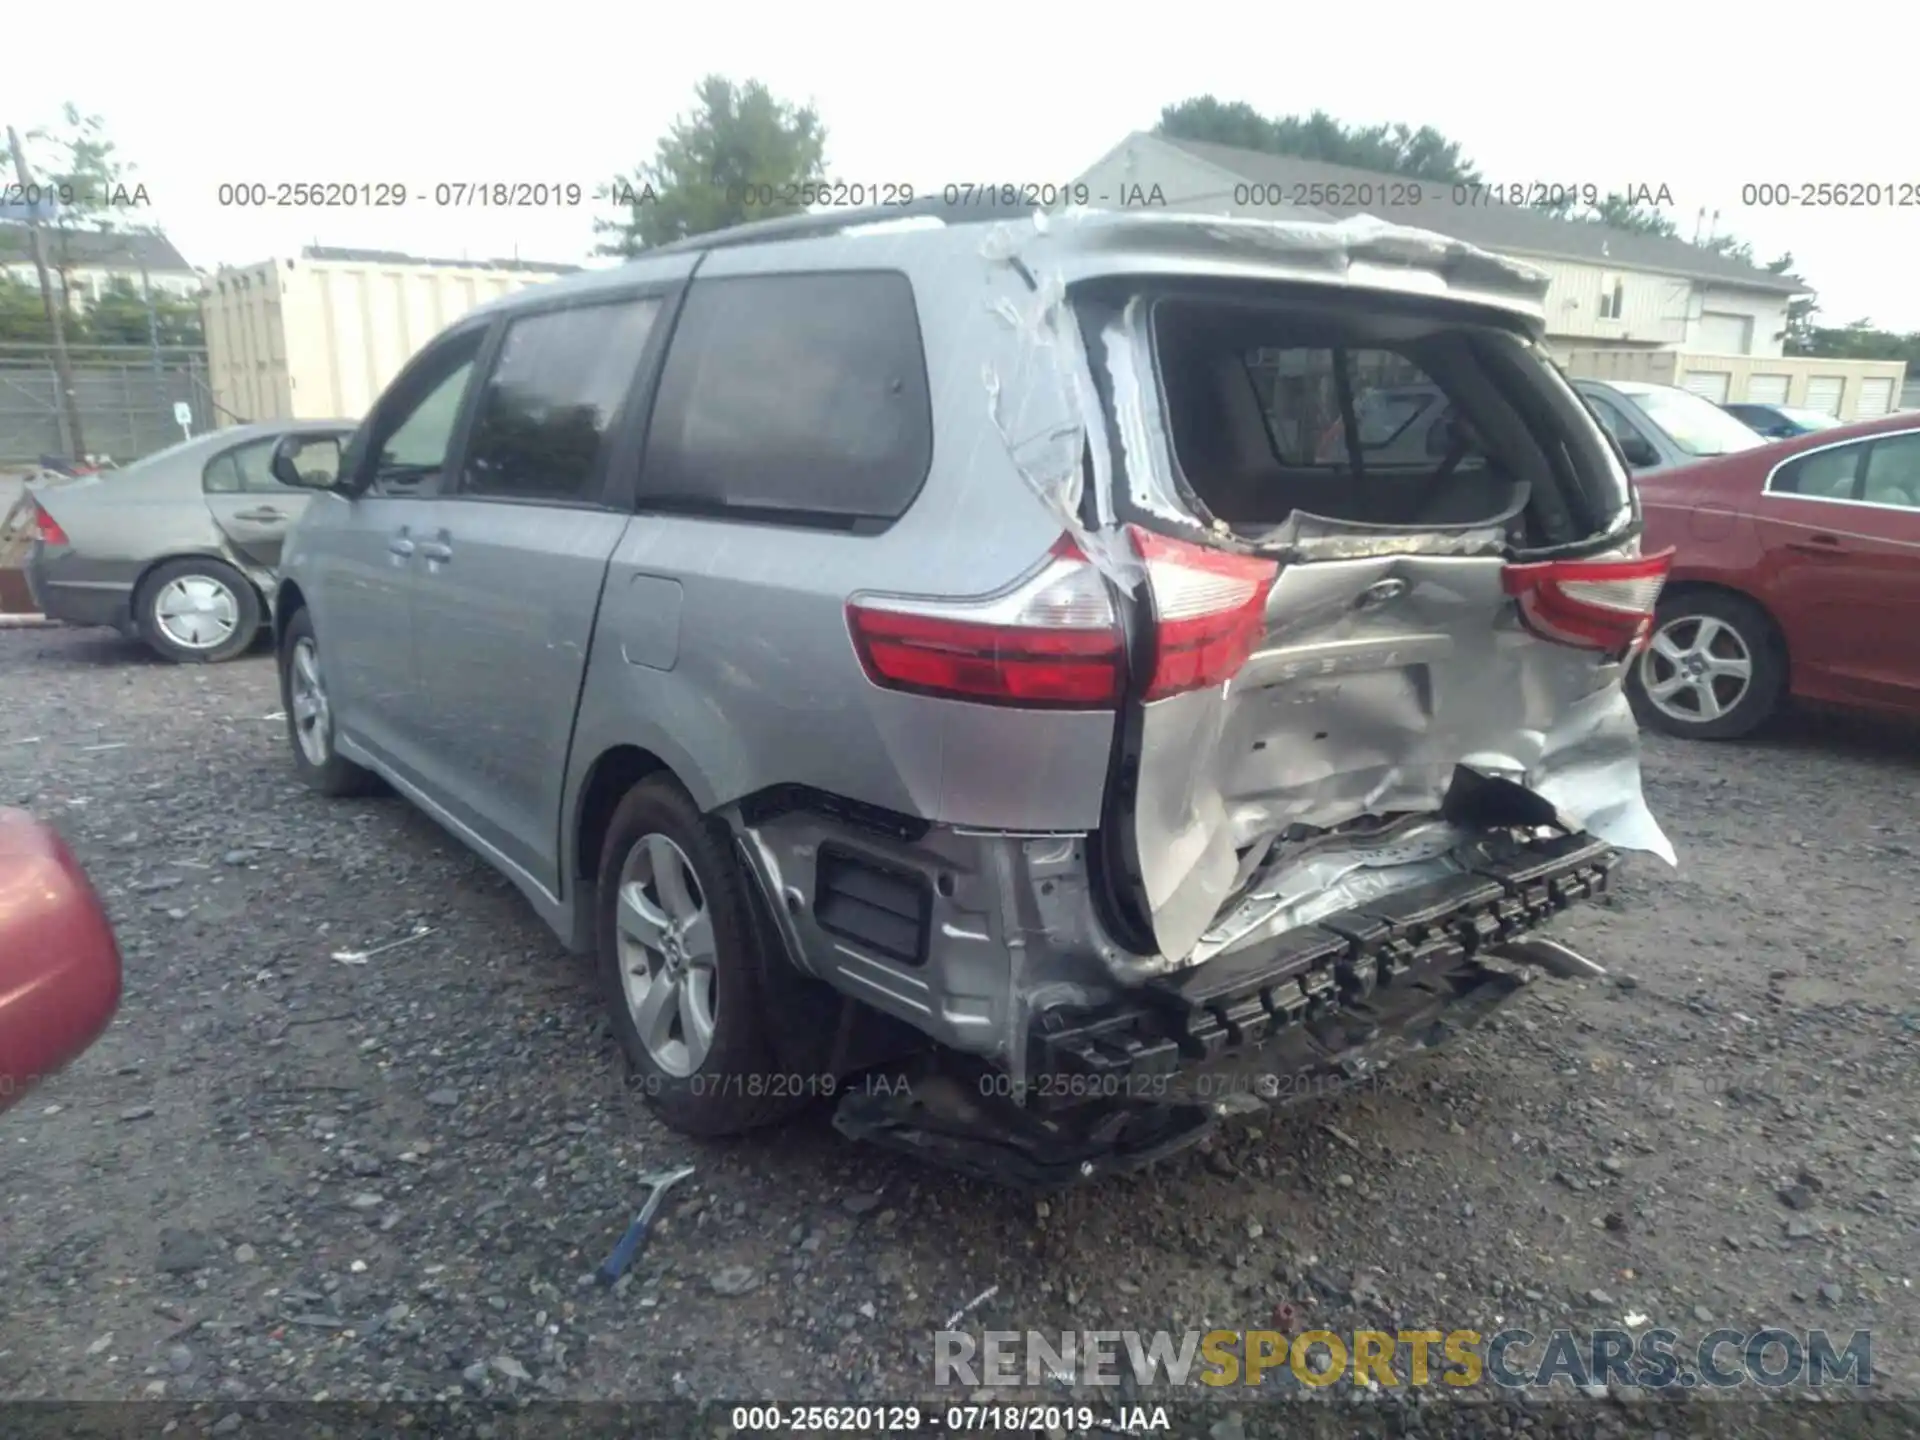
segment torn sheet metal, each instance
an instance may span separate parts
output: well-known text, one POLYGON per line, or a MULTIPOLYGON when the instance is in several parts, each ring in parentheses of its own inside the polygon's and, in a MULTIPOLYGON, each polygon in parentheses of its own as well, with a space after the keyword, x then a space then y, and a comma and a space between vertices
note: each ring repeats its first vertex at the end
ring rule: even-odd
POLYGON ((1103 327, 1102 342, 1116 437, 1122 451, 1129 503, 1137 510, 1168 521, 1181 528, 1213 523, 1205 505, 1187 486, 1170 460, 1174 450, 1166 424, 1152 350, 1147 302, 1143 296, 1131 299, 1120 316, 1103 327))
MULTIPOLYGON (((955 1049, 996 1059, 1020 1081, 1032 1016, 1055 1007, 1097 1006, 1153 976, 1380 893, 1449 872, 1473 841, 1438 815, 1460 767, 1524 787, 1566 828, 1671 860, 1673 851, 1641 799, 1635 730, 1614 665, 1523 631, 1502 584, 1509 513, 1464 526, 1393 529, 1299 513, 1257 543, 1281 561, 1260 645, 1232 683, 1146 706, 1131 825, 1157 953, 1136 956, 1113 945, 1096 914, 1084 839, 935 830, 919 842, 858 841, 892 865, 923 874, 933 897, 925 960, 895 965, 822 928, 808 910, 820 844, 836 835, 836 821, 802 814, 764 821, 747 836, 758 865, 787 904, 779 921, 813 973, 955 1049), (1363 817, 1420 817, 1414 834, 1302 858, 1281 836, 1342 830, 1363 817)), ((1449 240, 1371 221, 1293 227, 1189 217, 1067 215, 993 227, 979 250, 990 283, 982 303, 1012 340, 981 366, 983 405, 1024 483, 1102 570, 1131 591, 1141 570, 1114 512, 1120 485, 1134 509, 1245 547, 1188 495, 1172 464, 1142 299, 1129 304, 1101 337, 1112 406, 1102 406, 1069 291, 1075 274, 1112 273, 1151 251, 1175 274, 1210 273, 1195 257, 1241 261, 1268 280, 1317 273, 1427 267, 1454 288, 1480 286, 1515 310, 1538 302, 1543 276, 1449 240)))
POLYGON ((1105 327, 1102 338, 1112 401, 1115 430, 1122 451, 1131 504, 1139 510, 1189 528, 1208 512, 1168 462, 1172 449, 1147 336, 1146 302, 1138 297, 1129 303, 1121 319, 1105 327))
POLYGON ((1522 628, 1502 587, 1502 558, 1398 555, 1284 566, 1269 597, 1265 640, 1230 685, 1162 700, 1146 708, 1134 819, 1135 843, 1158 944, 1167 956, 1189 957, 1235 889, 1243 852, 1296 825, 1331 830, 1361 817, 1438 813, 1458 766, 1518 783, 1550 803, 1566 827, 1673 862, 1673 850, 1645 805, 1639 777, 1638 734, 1615 667, 1589 651, 1544 642, 1522 628))
MULTIPOLYGON (((1089 356, 1066 292, 1073 280, 1110 272, 1203 274, 1229 263, 1268 281, 1340 279, 1354 285, 1488 300, 1538 319, 1548 277, 1541 271, 1439 235, 1360 216, 1332 224, 1236 219, 1178 213, 1071 210, 990 227, 978 253, 992 269, 1020 280, 987 302, 989 310, 1025 342, 1015 376, 988 362, 981 373, 990 417, 1020 475, 1103 570, 1130 590, 1140 571, 1107 503, 1115 483, 1089 356), (1086 525, 1082 487, 1091 468, 1099 528, 1086 525)), ((1205 506, 1187 488, 1170 462, 1144 298, 1135 300, 1102 334, 1105 374, 1112 393, 1112 420, 1133 508, 1184 526, 1209 522, 1205 506)), ((1302 558, 1379 553, 1479 553, 1489 543, 1485 533, 1409 536, 1305 533, 1339 524, 1303 515, 1270 540, 1275 546, 1303 545, 1302 558)))
POLYGON ((1329 836, 1318 843, 1283 847, 1283 853, 1267 865, 1237 903, 1222 911, 1200 940, 1190 959, 1197 964, 1399 890, 1467 871, 1472 835, 1445 820, 1422 818, 1383 834, 1329 836))
MULTIPOLYGON (((1501 583, 1513 519, 1529 498, 1523 486, 1473 524, 1391 528, 1298 513, 1262 534, 1232 534, 1188 490, 1171 458, 1144 297, 1135 299, 1103 329, 1102 361, 1127 499, 1136 511, 1275 556, 1282 569, 1269 597, 1265 640, 1232 684, 1148 706, 1132 821, 1143 886, 1161 953, 1185 964, 1247 872, 1246 854, 1295 824, 1330 830, 1363 816, 1436 813, 1460 764, 1515 781, 1545 798, 1568 827, 1672 861, 1672 850, 1640 796, 1637 736, 1617 674, 1592 653, 1543 642, 1521 628, 1501 583)), ((1163 261, 1169 273, 1194 274, 1235 260, 1271 281, 1310 271, 1381 287, 1383 270, 1400 265, 1399 289, 1423 290, 1422 269, 1448 294, 1486 290, 1512 310, 1537 309, 1546 283, 1541 273, 1446 238, 1362 217, 1334 225, 1068 212, 1052 228, 997 226, 982 254, 1031 280, 1031 302, 1005 316, 1050 368, 1052 435, 1075 433, 1101 453, 1100 411, 1065 412, 1088 392, 1076 382, 1089 364, 1064 295, 1072 278, 1126 258, 1127 274, 1163 261)), ((1079 498, 1063 454, 1045 471, 1023 461, 1012 427, 1000 429, 1031 485, 1058 506, 1079 498)))
POLYGON ((1465 528, 1444 528, 1367 524, 1295 511, 1283 524, 1258 531, 1242 527, 1242 534, 1256 549, 1286 561, 1361 559, 1399 555, 1466 556, 1504 555, 1510 545, 1510 526, 1527 504, 1528 488, 1524 483, 1516 486, 1516 499, 1503 513, 1489 518, 1488 523, 1465 528))
POLYGON ((1014 376, 1005 376, 991 360, 981 367, 989 418, 1025 484, 1060 521, 1095 566, 1126 591, 1134 590, 1142 575, 1140 564, 1107 506, 1102 507, 1097 528, 1084 518, 1084 485, 1090 467, 1099 498, 1112 495, 1111 462, 1105 446, 1094 442, 1100 407, 1076 317, 1067 302, 1066 283, 1057 267, 1028 265, 1021 254, 1031 241, 1048 233, 1049 217, 1037 213, 1031 222, 995 224, 980 248, 981 257, 1002 274, 1016 275, 1020 282, 987 302, 989 311, 1015 333, 1021 347, 1014 376))
POLYGON ((793 812, 740 827, 747 853, 781 903, 768 908, 790 951, 809 973, 955 1050, 998 1060, 1018 1085, 1025 1080, 1026 1039, 1034 1013, 1048 1008, 1092 1006, 1115 999, 1136 975, 1130 958, 1107 939, 1095 918, 1084 835, 1035 836, 937 827, 913 842, 857 829, 822 813, 793 812), (821 920, 814 910, 822 845, 849 850, 896 873, 922 876, 928 898, 925 957, 915 964, 888 957, 821 920))

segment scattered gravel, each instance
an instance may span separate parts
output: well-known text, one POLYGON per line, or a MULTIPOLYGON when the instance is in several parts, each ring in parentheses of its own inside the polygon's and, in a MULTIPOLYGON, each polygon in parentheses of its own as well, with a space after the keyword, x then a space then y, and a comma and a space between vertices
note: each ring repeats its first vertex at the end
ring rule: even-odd
MULTIPOLYGON (((567 957, 508 885, 403 801, 323 802, 293 779, 269 660, 171 668, 110 635, 47 629, 0 632, 0 804, 24 805, 56 823, 96 879, 120 929, 127 977, 120 1018, 92 1051, 0 1122, 0 1398, 179 1399, 512 1397, 906 1399, 932 1394, 932 1333, 959 1310, 972 1330, 1265 1326, 1284 1313, 1297 1328, 1595 1325, 1637 1314, 1695 1337, 1716 1326, 1873 1327, 1879 1382, 1900 1395, 1919 1390, 1920 982, 1914 945, 1916 749, 1912 737, 1821 720, 1745 745, 1648 744, 1649 797, 1682 855, 1679 871, 1633 859, 1608 902, 1575 915, 1558 933, 1618 973, 1593 984, 1541 983, 1491 1028, 1372 1086, 1226 1126, 1210 1144, 1144 1173, 1035 1202, 842 1140, 821 1109, 763 1137, 702 1144, 663 1130, 625 1084, 584 963, 567 957), (585 1283, 638 1207, 640 1173, 682 1161, 698 1169, 674 1190, 633 1270, 610 1290, 585 1283), (425 931, 355 966, 331 958, 425 931)), ((1495 1404, 1473 1433, 1549 1433, 1515 1402, 1495 1404)), ((1583 1413, 1656 1434, 1621 1398, 1583 1413)))

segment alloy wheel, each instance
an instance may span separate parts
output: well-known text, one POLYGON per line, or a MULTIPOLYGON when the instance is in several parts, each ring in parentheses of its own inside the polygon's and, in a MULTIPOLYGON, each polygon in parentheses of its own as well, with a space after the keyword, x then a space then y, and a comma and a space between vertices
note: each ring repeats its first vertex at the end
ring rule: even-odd
POLYGON ((307 761, 316 768, 326 766, 330 755, 331 714, 317 655, 317 647, 311 636, 302 635, 296 642, 292 651, 289 673, 289 703, 298 743, 307 761))
POLYGON ((650 1058, 668 1075, 684 1079, 698 1071, 712 1048, 716 1016, 715 968, 717 955, 712 924, 704 895, 685 852, 667 835, 649 832, 632 845, 621 870, 617 894, 617 934, 622 984, 631 1019, 650 1058))
POLYGON ((1753 683, 1753 655, 1745 638, 1729 623, 1711 615, 1680 615, 1668 621, 1656 633, 1641 660, 1641 685, 1649 702, 1663 714, 1683 724, 1698 725, 1718 720, 1735 709, 1746 697, 1753 683))

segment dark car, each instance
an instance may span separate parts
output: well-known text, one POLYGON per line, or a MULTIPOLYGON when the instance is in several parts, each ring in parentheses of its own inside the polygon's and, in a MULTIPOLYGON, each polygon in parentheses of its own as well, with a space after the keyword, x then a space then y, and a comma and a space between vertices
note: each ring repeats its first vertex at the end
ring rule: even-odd
POLYGON ((1762 724, 1787 697, 1861 710, 1920 715, 1920 415, 1908 413, 1855 423, 1639 479, 1648 552, 1676 547, 1670 579, 1658 604, 1652 641, 1629 675, 1629 694, 1644 723, 1668 733, 1705 738, 1741 737, 1762 724))
POLYGON ((1792 438, 1838 427, 1844 423, 1835 417, 1820 411, 1785 405, 1744 402, 1723 403, 1722 408, 1760 435, 1770 439, 1792 438))

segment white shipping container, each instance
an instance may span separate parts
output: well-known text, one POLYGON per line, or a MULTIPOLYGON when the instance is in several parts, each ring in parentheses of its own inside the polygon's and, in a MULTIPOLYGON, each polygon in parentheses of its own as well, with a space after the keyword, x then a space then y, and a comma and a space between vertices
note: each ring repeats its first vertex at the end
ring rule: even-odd
POLYGON ((316 252, 302 257, 222 269, 207 281, 201 300, 214 402, 223 410, 221 420, 360 418, 412 355, 458 318, 485 302, 571 272, 571 267, 526 267, 379 257, 339 258, 316 252))

